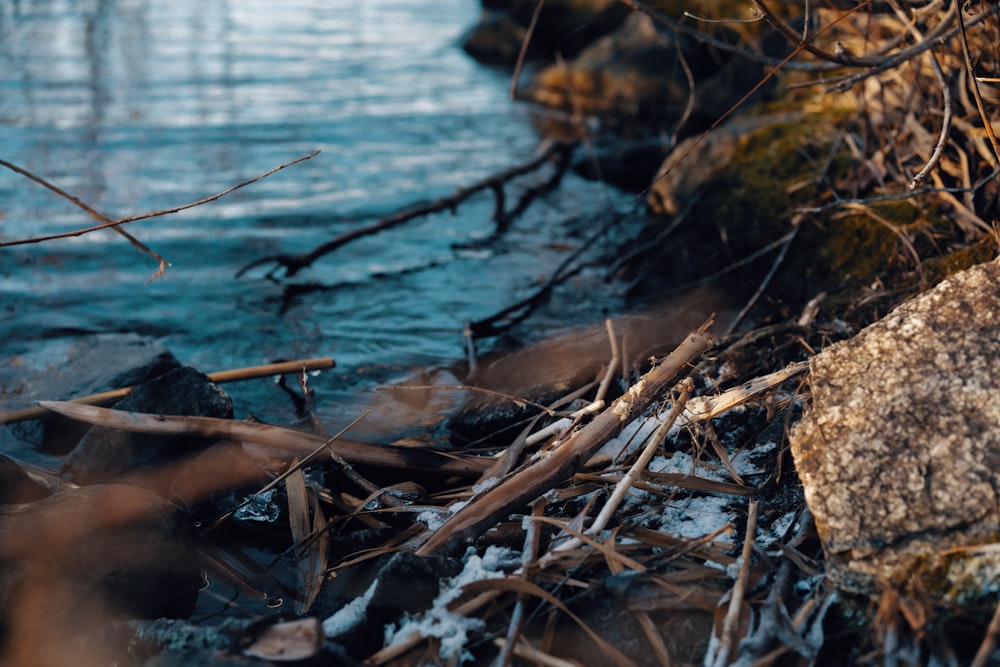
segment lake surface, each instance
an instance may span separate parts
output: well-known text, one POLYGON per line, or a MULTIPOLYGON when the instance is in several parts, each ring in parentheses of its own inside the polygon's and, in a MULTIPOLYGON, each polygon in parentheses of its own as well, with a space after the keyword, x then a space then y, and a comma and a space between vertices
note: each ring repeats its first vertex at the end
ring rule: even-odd
MULTIPOLYGON (((462 322, 485 317, 531 293, 595 225, 631 199, 569 176, 557 192, 534 205, 503 239, 470 250, 462 245, 491 236, 492 196, 485 194, 458 208, 349 245, 296 276, 295 283, 323 286, 283 303, 284 285, 264 279, 262 270, 236 279, 238 267, 268 254, 301 252, 413 202, 432 200, 531 157, 540 143, 528 108, 508 100, 510 74, 476 64, 458 48, 458 38, 480 15, 474 0, 308 0, 272 1, 12 0, 0 4, 0 157, 42 176, 114 219, 197 201, 313 151, 321 154, 206 206, 129 225, 127 230, 172 263, 165 276, 151 281, 156 265, 111 231, 0 250, 0 357, 30 366, 57 361, 71 343, 90 333, 137 332, 157 339, 183 360, 208 372, 288 358, 335 356, 339 370, 317 378, 320 401, 354 393, 366 382, 389 381, 411 369, 463 357, 462 322)), ((0 169, 0 238, 6 241, 68 231, 94 224, 84 212, 16 173, 0 169)), ((567 325, 614 306, 596 293, 591 301, 564 305, 567 325)), ((251 400, 242 408, 265 410, 251 400)))

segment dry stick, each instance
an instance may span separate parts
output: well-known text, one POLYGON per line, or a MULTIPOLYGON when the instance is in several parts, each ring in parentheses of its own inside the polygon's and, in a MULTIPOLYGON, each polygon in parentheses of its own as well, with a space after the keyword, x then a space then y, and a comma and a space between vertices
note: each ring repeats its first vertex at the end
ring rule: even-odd
POLYGON ((302 459, 295 458, 286 470, 268 483, 263 487, 249 496, 241 503, 213 521, 206 531, 214 529, 233 515, 240 509, 251 503, 253 499, 271 490, 291 475, 312 461, 321 453, 329 448, 332 454, 331 444, 368 415, 370 413, 366 412, 359 416, 333 436, 325 440, 302 459))
POLYGON ((946 80, 936 56, 930 52, 930 59, 936 76, 942 91, 944 111, 943 120, 939 137, 928 163, 909 181, 907 188, 912 191, 919 186, 941 159, 951 129, 952 119, 952 102, 950 86, 946 80))
POLYGON ((992 617, 986 633, 970 667, 984 667, 990 663, 990 658, 998 639, 1000 636, 1000 604, 998 604, 992 617))
POLYGON ((517 91, 520 75, 530 42, 534 33, 541 11, 544 5, 545 0, 538 0, 521 45, 513 73, 511 86, 509 94, 511 99, 517 99, 517 91))
POLYGON ((473 500, 447 520, 416 552, 420 555, 429 555, 456 542, 475 537, 517 508, 542 495, 572 475, 610 438, 648 407, 686 365, 708 348, 712 337, 706 332, 712 323, 711 317, 705 324, 686 338, 662 363, 651 370, 608 408, 554 452, 533 463, 473 500))
POLYGON ((579 663, 575 661, 562 659, 537 649, 523 639, 519 639, 516 643, 509 640, 497 637, 492 641, 501 651, 500 656, 504 657, 505 662, 501 663, 499 656, 494 664, 499 665, 505 665, 510 664, 510 653, 531 663, 543 667, 579 667, 579 663))
MULTIPOLYGON (((0 159, 0 164, 24 176, 66 199, 83 210, 95 219, 103 223, 112 223, 109 219, 81 200, 46 180, 10 162, 0 159)), ((169 263, 161 256, 123 229, 115 227, 115 231, 125 238, 141 253, 147 254, 156 260, 159 266, 154 278, 162 274, 169 263)), ((22 243, 37 242, 45 239, 35 239, 37 240, 19 241, 0 244, 0 248, 7 245, 16 245, 22 243)))
POLYGON ((724 413, 795 376, 808 370, 809 361, 792 362, 784 369, 762 376, 757 377, 727 391, 711 400, 707 401, 703 409, 697 411, 689 407, 685 417, 690 421, 698 421, 710 419, 724 413))
POLYGON ((571 149, 572 145, 558 142, 550 142, 546 148, 529 161, 483 179, 466 187, 459 188, 452 194, 431 202, 410 206, 389 215, 368 226, 357 228, 341 234, 306 253, 295 255, 274 255, 263 257, 244 266, 236 273, 237 278, 260 265, 272 263, 278 265, 267 274, 272 277, 279 267, 284 267, 286 277, 293 276, 322 257, 355 240, 397 227, 411 220, 444 210, 454 210, 459 204, 480 191, 494 190, 510 180, 538 169, 554 156, 571 149))
POLYGON ((752 500, 749 504, 745 538, 741 555, 742 565, 733 586, 729 607, 724 620, 720 641, 713 665, 717 667, 723 667, 728 664, 735 639, 735 635, 746 588, 749 578, 750 564, 756 532, 758 507, 758 501, 752 500))
POLYGON ((611 319, 606 319, 605 323, 610 342, 612 357, 605 372, 593 401, 584 407, 569 414, 570 419, 563 419, 555 422, 526 437, 525 444, 534 445, 554 435, 560 435, 572 428, 585 416, 596 412, 604 408, 608 388, 615 375, 620 359, 617 340, 611 319))
MULTIPOLYGON (((494 663, 498 667, 509 667, 511 660, 510 649, 519 639, 524 620, 525 607, 524 596, 519 594, 512 610, 505 641, 494 663)), ((514 576, 519 576, 523 579, 528 580, 531 566, 537 560, 540 537, 540 523, 536 521, 530 521, 525 530, 525 538, 522 550, 522 565, 514 576)), ((532 515, 536 517, 544 515, 545 499, 543 498, 532 505, 532 515)))
POLYGON ((957 8, 958 26, 966 69, 972 82, 972 90, 979 114, 997 159, 1000 163, 1000 148, 990 120, 985 110, 978 81, 975 73, 968 41, 966 27, 961 8, 958 8, 959 0, 953 0, 952 4, 957 8))
MULTIPOLYGON (((273 425, 207 417, 172 416, 127 412, 67 402, 47 402, 39 402, 42 407, 75 420, 126 431, 162 435, 185 435, 209 438, 220 438, 257 445, 287 453, 311 452, 327 443, 326 438, 293 429, 273 425)), ((346 460, 359 464, 394 467, 404 469, 430 471, 467 476, 477 476, 491 464, 489 460, 470 456, 460 457, 425 449, 374 445, 353 440, 339 440, 330 445, 334 451, 346 460)))
MULTIPOLYGON (((117 227, 121 225, 150 218, 163 216, 206 204, 217 200, 239 189, 257 182, 283 169, 316 156, 321 151, 316 151, 278 166, 265 173, 216 194, 194 202, 176 207, 136 216, 126 217, 111 221, 102 216, 98 219, 105 219, 105 224, 89 228, 42 237, 0 243, 0 247, 37 243, 62 238, 77 236, 110 227, 117 227)), ((0 164, 29 177, 49 187, 54 188, 23 170, 8 162, 0 160, 0 164)), ((84 206, 89 214, 92 210, 68 195, 58 192, 67 197, 76 204, 84 206)))
MULTIPOLYGON (((484 473, 477 483, 481 484, 487 480, 493 478, 499 479, 505 476, 510 472, 521 457, 525 446, 530 445, 531 431, 543 415, 536 415, 507 448, 496 458, 496 462, 484 473)), ((588 393, 597 384, 595 380, 559 398, 548 406, 550 410, 555 410, 574 401, 588 393)), ((562 423, 560 419, 556 424, 562 423)))
MULTIPOLYGON (((951 2, 948 9, 934 29, 926 34, 925 40, 885 58, 884 62, 867 70, 843 78, 835 83, 830 84, 830 89, 840 92, 845 92, 857 84, 871 77, 882 73, 912 59, 927 50, 944 43, 959 33, 961 26, 955 26, 951 27, 958 2, 951 2)), ((992 3, 988 8, 970 21, 964 23, 962 27, 968 28, 978 24, 1000 11, 1000 3, 992 3)))
MULTIPOLYGON (((611 495, 592 525, 585 531, 585 535, 597 535, 606 527, 637 479, 645 469, 681 413, 694 390, 693 380, 686 378, 679 383, 681 392, 664 421, 647 443, 642 453, 616 485, 611 495)), ((557 546, 553 551, 563 551, 575 548, 582 542, 578 539, 572 539, 557 546)))
POLYGON ((547 406, 518 396, 481 387, 469 385, 407 385, 381 385, 376 387, 376 391, 405 391, 409 390, 428 391, 467 391, 481 394, 510 401, 520 407, 529 406, 535 408, 551 417, 556 415, 555 411, 547 406))
MULTIPOLYGON (((326 357, 283 362, 223 371, 208 374, 209 379, 216 384, 254 379, 267 376, 329 369, 335 366, 334 358, 326 357)), ((126 387, 69 400, 69 402, 93 405, 107 405, 129 394, 135 387, 126 387)), ((0 424, 41 418, 51 414, 47 409, 34 407, 0 414, 0 424)))
POLYGON ((784 237, 785 240, 781 247, 779 252, 766 275, 763 279, 755 292, 736 316, 727 328, 724 335, 730 335, 746 315, 750 311, 757 301, 763 294, 772 278, 773 278, 784 259, 801 226, 801 222, 804 216, 799 213, 792 221, 792 231, 784 237))
MULTIPOLYGON (((809 53, 821 59, 841 66, 856 67, 867 67, 877 65, 881 62, 883 56, 854 56, 846 52, 839 54, 830 52, 818 47, 810 41, 802 38, 794 29, 773 13, 763 0, 754 0, 754 4, 763 15, 769 24, 785 37, 791 43, 800 46, 809 53)), ((853 7, 840 17, 837 21, 872 4, 874 0, 868 0, 853 7)), ((817 35, 821 34, 823 29, 817 35)))

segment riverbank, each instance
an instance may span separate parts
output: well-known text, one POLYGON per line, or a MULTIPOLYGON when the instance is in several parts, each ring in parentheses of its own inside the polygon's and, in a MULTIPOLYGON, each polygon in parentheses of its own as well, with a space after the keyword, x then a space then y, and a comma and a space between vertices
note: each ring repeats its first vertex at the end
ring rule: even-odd
MULTIPOLYGON (((834 341, 850 340, 906 298, 997 254, 989 223, 998 210, 986 139, 975 133, 954 137, 929 177, 937 188, 903 190, 933 153, 932 115, 913 117, 894 105, 905 82, 887 76, 830 97, 792 87, 818 74, 790 68, 726 122, 701 134, 764 75, 749 77, 735 56, 646 13, 584 16, 602 27, 565 64, 539 65, 524 86, 543 133, 566 146, 521 161, 539 171, 522 173, 512 164, 458 186, 482 184, 490 196, 380 210, 372 223, 427 219, 401 236, 380 227, 381 249, 445 233, 446 209, 481 216, 482 237, 449 242, 450 253, 470 260, 456 285, 475 293, 477 259, 503 257, 532 268, 538 280, 501 303, 481 297, 481 313, 463 323, 466 358, 436 365, 417 355, 406 365, 291 374, 280 384, 259 381, 249 395, 282 403, 267 424, 234 417, 247 405, 148 338, 104 337, 104 355, 83 364, 92 337, 66 359, 63 372, 90 391, 115 383, 140 386, 112 412, 47 401, 59 420, 3 428, 7 452, 34 453, 36 467, 13 465, 10 485, 29 508, 0 516, 3 533, 34 535, 32 540, 6 540, 5 617, 10 654, 58 663, 66 651, 136 664, 206 664, 223 658, 253 665, 293 654, 305 661, 368 664, 574 661, 583 664, 728 664, 737 661, 873 664, 907 655, 961 661, 991 654, 992 589, 966 581, 947 598, 948 572, 907 565, 870 589, 842 575, 869 565, 852 551, 882 550, 878 530, 861 541, 830 532, 842 519, 822 506, 814 521, 810 493, 836 499, 847 485, 819 493, 796 474, 814 444, 790 446, 789 434, 827 380, 807 370, 834 341), (645 183, 638 198, 594 182, 582 202, 577 174, 623 174, 622 183, 645 183), (361 376, 384 384, 378 393, 330 406, 329 382, 336 380, 344 397, 361 376), (100 544, 138 544, 143 558, 112 562, 86 540, 95 534, 100 544), (29 568, 39 543, 46 553, 86 553, 85 569, 57 559, 29 568), (66 613, 65 598, 92 602, 94 625, 66 613), (694 101, 676 87, 700 71, 694 90, 727 94, 694 101), (956 193, 946 187, 965 178, 977 186, 956 193), (896 144, 878 142, 888 127, 896 127, 896 144), (41 636, 73 637, 48 648, 41 636), (840 578, 826 577, 831 552, 840 578), (590 206, 631 200, 642 206, 590 206), (624 304, 629 313, 599 321, 624 304), (284 625, 283 611, 305 623, 284 625), (662 72, 668 54, 678 68, 662 72)), ((311 250, 345 237, 316 235, 240 260, 251 268, 240 285, 272 284, 270 306, 293 325, 317 292, 344 299, 344 284, 326 282, 337 260, 311 250)), ((779 61, 797 48, 773 37, 784 25, 772 17, 772 28, 699 25, 715 40, 779 61)), ((69 398, 54 365, 33 377, 13 368, 8 397, 69 398)), ((818 39, 806 64, 847 66, 818 39)), ((903 521, 893 524, 893 540, 907 542, 919 532, 903 521)), ((336 248, 388 262, 351 238, 336 248)), ((941 27, 936 15, 918 12, 913 19, 929 33, 941 27)), ((853 19, 822 10, 812 18, 823 26, 853 19)), ((934 52, 944 64, 960 72, 958 50, 934 52)), ((918 316, 874 348, 930 321, 918 316)), ((371 268, 385 284, 412 272, 371 268)), ((420 298, 419 283, 392 298, 400 304, 420 298)), ((904 418, 913 381, 897 382, 904 418)), ((984 547, 981 532, 949 549, 984 547)), ((396 318, 379 324, 386 337, 397 334, 396 318)), ((420 320, 400 306, 399 327, 420 320)), ((852 58, 865 50, 839 33, 852 58)), ((866 492, 859 504, 893 503, 866 492)), ((861 22, 901 20, 858 13, 861 22)), ((949 374, 934 366, 907 376, 949 374)), ((871 37, 899 34, 888 23, 871 37)), ((939 456, 929 418, 924 433, 939 456)), ((972 318, 947 316, 959 329, 972 318)), ((913 75, 933 77, 933 63, 913 75)))

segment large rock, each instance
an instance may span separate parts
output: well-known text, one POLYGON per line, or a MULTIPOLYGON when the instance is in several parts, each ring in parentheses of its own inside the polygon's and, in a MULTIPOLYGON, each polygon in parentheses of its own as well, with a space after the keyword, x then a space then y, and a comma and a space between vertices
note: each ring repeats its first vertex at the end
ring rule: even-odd
POLYGON ((812 408, 791 433, 791 449, 826 552, 830 577, 842 588, 867 592, 879 581, 900 581, 919 567, 934 569, 939 594, 973 595, 996 576, 1000 559, 995 554, 989 564, 982 560, 991 550, 976 550, 974 546, 995 541, 1000 528, 1000 316, 1000 265, 994 261, 965 270, 904 304, 851 339, 830 346, 811 360, 812 408), (970 574, 968 555, 979 554, 970 574))

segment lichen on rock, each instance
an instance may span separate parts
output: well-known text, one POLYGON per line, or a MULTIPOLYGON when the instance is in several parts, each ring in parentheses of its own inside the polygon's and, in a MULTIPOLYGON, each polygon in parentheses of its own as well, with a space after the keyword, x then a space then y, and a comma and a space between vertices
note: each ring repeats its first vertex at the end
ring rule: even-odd
POLYGON ((868 592, 876 580, 894 580, 906 575, 920 562, 934 562, 944 550, 992 541, 1000 529, 1000 402, 996 401, 1000 383, 1000 265, 995 260, 959 273, 903 304, 853 338, 830 346, 811 360, 812 408, 791 433, 791 450, 827 555, 830 574, 837 586, 868 592))

